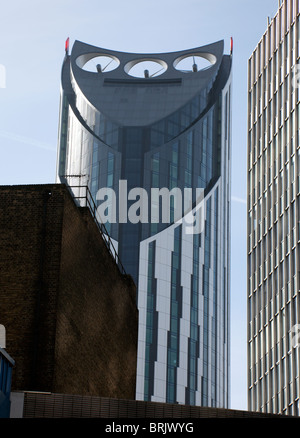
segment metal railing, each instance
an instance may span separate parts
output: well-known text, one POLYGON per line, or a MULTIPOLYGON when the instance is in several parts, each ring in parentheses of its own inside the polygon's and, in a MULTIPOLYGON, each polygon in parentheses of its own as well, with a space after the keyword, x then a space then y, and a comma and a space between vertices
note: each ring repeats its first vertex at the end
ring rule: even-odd
POLYGON ((105 244, 108 250, 112 256, 114 258, 119 269, 122 274, 127 275, 124 267, 115 248, 110 236, 104 224, 99 216, 97 212, 97 208, 96 204, 88 187, 89 186, 73 186, 67 185, 72 196, 76 202, 77 200, 80 207, 88 207, 101 234, 103 238, 105 244), (75 194, 73 189, 78 189, 79 195, 75 194), (84 193, 82 196, 82 190, 84 193))

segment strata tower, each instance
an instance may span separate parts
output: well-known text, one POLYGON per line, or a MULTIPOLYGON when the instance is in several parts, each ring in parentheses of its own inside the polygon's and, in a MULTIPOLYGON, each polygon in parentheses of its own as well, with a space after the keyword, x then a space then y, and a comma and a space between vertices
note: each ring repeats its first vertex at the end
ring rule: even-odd
POLYGON ((230 157, 230 112, 232 54, 224 54, 224 41, 189 50, 162 54, 136 54, 112 51, 75 41, 70 54, 67 46, 62 69, 61 108, 57 170, 57 181, 68 184, 77 198, 83 197, 87 186, 96 202, 98 216, 103 221, 126 272, 132 276, 137 286, 137 303, 139 311, 139 329, 136 392, 136 399, 143 400, 218 407, 229 407, 229 329, 230 157))
POLYGON ((248 105, 248 368, 248 404, 249 409, 265 412, 299 415, 299 393, 300 389, 299 376, 299 344, 300 302, 299 247, 300 141, 300 69, 300 14, 299 1, 290 0, 283 2, 274 18, 270 21, 266 31, 249 60, 248 105))

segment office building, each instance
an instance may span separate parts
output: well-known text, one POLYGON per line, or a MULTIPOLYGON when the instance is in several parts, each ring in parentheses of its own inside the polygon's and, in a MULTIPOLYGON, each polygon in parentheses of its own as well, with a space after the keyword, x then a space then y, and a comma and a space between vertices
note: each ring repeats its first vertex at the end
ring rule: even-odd
POLYGON ((179 52, 148 54, 138 54, 112 51, 76 41, 70 53, 68 40, 62 69, 61 102, 57 172, 57 181, 67 183, 78 197, 87 185, 97 204, 97 210, 109 233, 125 269, 133 278, 137 286, 137 302, 139 313, 139 327, 136 398, 141 400, 228 408, 230 380, 230 327, 229 320, 230 300, 230 207, 231 79, 232 53, 225 54, 223 41, 179 52))
POLYGON ((300 98, 298 77, 300 56, 300 15, 299 1, 288 0, 283 2, 274 18, 268 22, 268 28, 249 59, 248 104, 248 390, 249 409, 265 412, 278 412, 299 415, 299 370, 298 325, 300 321, 299 306, 300 277, 299 272, 299 251, 300 137, 300 98))

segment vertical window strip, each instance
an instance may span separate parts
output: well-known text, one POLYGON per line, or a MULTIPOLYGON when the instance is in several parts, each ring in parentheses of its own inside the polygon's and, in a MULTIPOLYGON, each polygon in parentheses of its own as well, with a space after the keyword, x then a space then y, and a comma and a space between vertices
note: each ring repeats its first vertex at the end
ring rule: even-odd
MULTIPOLYGON (((179 148, 178 143, 174 143, 172 146, 172 153, 171 160, 169 164, 169 189, 170 191, 178 186, 178 168, 179 148)), ((175 203, 174 196, 170 197, 170 223, 174 222, 175 203)))
POLYGON ((196 405, 196 392, 198 388, 198 379, 199 373, 198 369, 199 347, 199 342, 200 328, 198 323, 199 295, 199 256, 200 238, 199 234, 193 234, 193 271, 191 277, 191 288, 190 321, 190 336, 188 340, 188 385, 186 389, 186 404, 192 405, 196 405))
MULTIPOLYGON (((114 167, 114 163, 115 159, 114 158, 114 154, 110 152, 108 152, 107 161, 107 179, 106 186, 109 188, 113 188, 114 167)), ((108 221, 106 224, 106 228, 108 233, 111 233, 111 223, 108 221)))
POLYGON ((154 337, 157 332, 158 317, 156 309, 156 290, 155 267, 155 260, 156 248, 155 241, 149 243, 148 252, 148 264, 147 287, 147 305, 146 328, 145 364, 144 394, 144 401, 151 401, 151 397, 154 392, 154 364, 156 360, 157 342, 157 338, 154 337))
POLYGON ((167 403, 177 403, 177 368, 179 365, 179 349, 180 327, 180 319, 182 315, 182 298, 181 275, 181 235, 182 227, 178 226, 174 232, 174 250, 172 254, 171 269, 171 289, 170 312, 170 329, 168 333, 167 364, 166 395, 166 399, 167 403))

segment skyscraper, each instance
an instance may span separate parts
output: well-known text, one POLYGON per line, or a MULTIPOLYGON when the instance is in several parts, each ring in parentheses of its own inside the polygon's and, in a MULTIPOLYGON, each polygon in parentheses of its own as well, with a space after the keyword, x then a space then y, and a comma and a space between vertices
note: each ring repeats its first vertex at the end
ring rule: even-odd
POLYGON ((300 259, 299 255, 300 129, 300 98, 298 81, 300 49, 300 16, 299 1, 288 0, 281 4, 275 17, 268 23, 268 27, 249 60, 248 101, 248 256, 248 395, 249 409, 266 412, 280 412, 299 415, 299 368, 298 327, 300 315, 299 287, 300 283, 299 267, 300 259))
POLYGON ((231 76, 232 54, 224 54, 224 41, 189 50, 162 54, 136 54, 112 51, 75 41, 70 55, 67 40, 62 72, 61 107, 57 175, 58 182, 67 182, 78 199, 87 185, 97 203, 99 215, 105 224, 127 273, 131 274, 137 284, 137 303, 139 311, 139 330, 136 399, 207 406, 228 407, 230 354, 229 350, 230 226, 230 152, 231 76))

